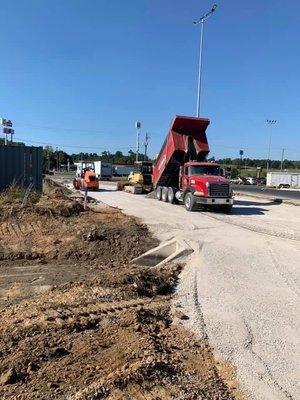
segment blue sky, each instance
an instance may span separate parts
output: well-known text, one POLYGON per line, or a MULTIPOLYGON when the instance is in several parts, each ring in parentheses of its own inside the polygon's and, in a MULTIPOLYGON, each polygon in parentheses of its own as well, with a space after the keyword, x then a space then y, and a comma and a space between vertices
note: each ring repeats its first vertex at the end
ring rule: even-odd
MULTIPOLYGON (((214 1, 200 0, 41 0, 0 0, 2 20, 0 27, 1 60, 0 71, 0 116, 10 118, 14 123, 17 137, 30 144, 57 144, 67 152, 115 150, 119 149, 125 152, 135 146, 134 120, 142 121, 142 137, 147 130, 151 136, 150 153, 154 156, 159 150, 173 114, 194 115, 196 106, 196 90, 199 35, 199 29, 191 23, 209 9, 214 1)), ((300 44, 300 2, 296 0, 255 0, 249 1, 219 0, 217 10, 205 26, 202 115, 211 119, 208 135, 212 155, 219 157, 238 156, 239 149, 244 148, 245 156, 267 158, 269 130, 265 119, 277 119, 277 124, 273 127, 271 155, 273 159, 280 159, 282 147, 286 148, 286 158, 300 159, 300 44)))

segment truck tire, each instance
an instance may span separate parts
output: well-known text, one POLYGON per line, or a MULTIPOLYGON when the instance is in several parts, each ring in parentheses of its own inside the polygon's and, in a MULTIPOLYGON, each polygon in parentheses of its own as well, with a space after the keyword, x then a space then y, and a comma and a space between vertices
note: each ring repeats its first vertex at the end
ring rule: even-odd
POLYGON ((196 208, 195 199, 194 195, 190 192, 189 192, 185 195, 184 200, 184 204, 187 211, 194 211, 196 208))
POLYGON ((156 197, 158 201, 159 199, 159 202, 162 198, 162 187, 158 186, 156 189, 156 197))
POLYGON ((168 202, 172 204, 175 203, 175 191, 173 187, 168 187, 168 191, 167 195, 168 197, 168 202))
POLYGON ((168 202, 168 187, 162 187, 162 191, 161 200, 164 202, 168 202))

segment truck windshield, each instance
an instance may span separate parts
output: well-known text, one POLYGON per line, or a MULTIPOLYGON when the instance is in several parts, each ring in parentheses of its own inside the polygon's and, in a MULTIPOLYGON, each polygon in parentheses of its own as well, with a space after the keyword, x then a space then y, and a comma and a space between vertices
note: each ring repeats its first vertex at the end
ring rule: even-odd
POLYGON ((212 175, 219 176, 220 174, 220 167, 218 166, 209 166, 207 165, 203 166, 197 165, 199 166, 191 166, 190 169, 190 175, 212 175))

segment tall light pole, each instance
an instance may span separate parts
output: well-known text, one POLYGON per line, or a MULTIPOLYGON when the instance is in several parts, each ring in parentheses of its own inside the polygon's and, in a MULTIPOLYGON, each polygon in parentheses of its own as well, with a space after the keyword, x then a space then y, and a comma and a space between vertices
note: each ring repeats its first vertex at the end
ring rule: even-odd
POLYGON ((196 116, 199 117, 200 115, 200 100, 201 96, 202 78, 203 55, 203 48, 204 28, 204 23, 215 11, 218 5, 214 4, 209 12, 202 16, 198 21, 194 21, 195 26, 196 25, 201 25, 200 44, 199 58, 198 75, 197 96, 197 103, 196 116))
POLYGON ((270 154, 271 148, 272 132, 272 127, 277 121, 278 120, 273 120, 267 119, 267 123, 270 127, 270 133, 269 140, 268 153, 267 168, 267 172, 269 171, 270 165, 270 154))
POLYGON ((147 132, 146 132, 144 144, 145 151, 144 152, 144 160, 148 159, 147 158, 147 151, 149 143, 149 140, 150 138, 147 132))
POLYGON ((140 133, 141 123, 138 121, 135 122, 136 133, 137 137, 136 135, 136 161, 138 161, 139 157, 140 138, 140 134, 139 131, 140 133))
POLYGON ((283 170, 284 156, 285 149, 283 147, 282 151, 281 160, 281 172, 283 170))

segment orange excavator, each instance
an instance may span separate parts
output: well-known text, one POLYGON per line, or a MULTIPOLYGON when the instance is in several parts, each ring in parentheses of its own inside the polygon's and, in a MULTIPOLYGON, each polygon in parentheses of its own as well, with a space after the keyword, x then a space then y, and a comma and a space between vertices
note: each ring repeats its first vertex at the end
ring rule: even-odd
POLYGON ((78 190, 87 188, 87 190, 93 190, 95 191, 99 189, 99 181, 95 173, 92 169, 84 169, 81 174, 81 178, 74 178, 73 182, 74 188, 78 190))

